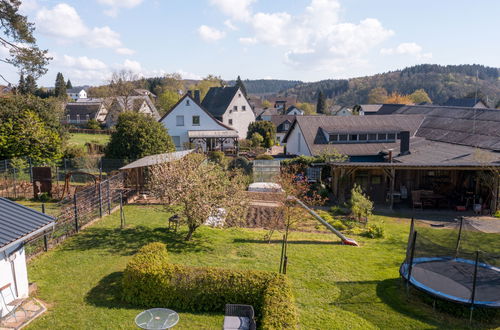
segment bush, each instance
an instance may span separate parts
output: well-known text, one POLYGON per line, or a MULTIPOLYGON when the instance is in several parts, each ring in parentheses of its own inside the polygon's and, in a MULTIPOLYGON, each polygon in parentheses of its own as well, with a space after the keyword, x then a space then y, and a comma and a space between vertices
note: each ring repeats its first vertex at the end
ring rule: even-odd
POLYGON ((362 236, 370 238, 383 238, 384 236, 384 228, 380 225, 371 224, 361 233, 361 237, 362 236))
POLYGON ((500 210, 498 210, 494 213, 494 217, 500 218, 500 210))
POLYGON ((350 210, 348 208, 337 205, 330 207, 330 212, 334 215, 343 215, 345 216, 350 214, 350 210))
POLYGON ((81 158, 86 156, 86 152, 84 148, 78 145, 68 145, 65 149, 64 151, 63 158, 68 159, 81 158))
POLYGON ((224 152, 220 151, 210 151, 208 154, 208 160, 220 165, 224 167, 226 166, 227 160, 225 155, 224 152))
POLYGON ((373 203, 364 193, 359 185, 355 184, 351 191, 351 197, 350 202, 352 214, 356 217, 358 221, 362 221, 363 217, 365 220, 367 222, 372 213, 373 209, 373 203))
POLYGON ((166 246, 161 243, 152 243, 140 249, 138 253, 130 260, 125 270, 123 278, 123 297, 126 302, 143 306, 155 306, 162 305, 181 310, 196 312, 223 312, 226 303, 248 304, 253 306, 261 328, 266 329, 295 329, 297 325, 297 314, 288 278, 284 275, 269 272, 245 270, 235 270, 211 267, 193 267, 169 263, 166 246))
POLYGON ((256 132, 251 135, 252 146, 255 147, 259 147, 263 145, 264 140, 263 136, 257 132, 256 132))
POLYGON ((266 154, 259 154, 261 155, 257 155, 255 159, 258 160, 274 160, 274 157, 270 155, 266 154))
POLYGON ((97 120, 93 119, 92 119, 87 122, 86 127, 88 129, 99 130, 101 129, 101 125, 100 124, 97 120))
POLYGON ((243 157, 236 157, 229 162, 228 167, 229 170, 232 170, 241 169, 245 175, 250 175, 252 171, 252 165, 248 160, 247 158, 243 157))
POLYGON ((43 203, 48 202, 52 199, 51 198, 47 192, 42 193, 38 194, 37 198, 35 199, 38 201, 43 203))

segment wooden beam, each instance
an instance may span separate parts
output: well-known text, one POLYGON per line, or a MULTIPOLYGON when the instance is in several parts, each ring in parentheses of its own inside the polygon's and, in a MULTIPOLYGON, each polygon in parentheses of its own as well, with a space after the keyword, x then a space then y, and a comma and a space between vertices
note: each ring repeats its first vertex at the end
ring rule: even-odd
POLYGON ((392 168, 390 174, 390 206, 391 210, 393 210, 394 202, 394 195, 395 177, 395 170, 396 169, 392 168))

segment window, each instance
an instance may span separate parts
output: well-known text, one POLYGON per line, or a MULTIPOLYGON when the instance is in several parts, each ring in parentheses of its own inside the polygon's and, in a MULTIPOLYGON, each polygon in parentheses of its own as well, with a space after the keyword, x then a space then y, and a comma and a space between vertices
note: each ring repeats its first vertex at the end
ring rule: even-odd
POLYGON ((180 136, 172 136, 173 141, 176 148, 180 148, 181 146, 180 140, 180 136))
POLYGON ((330 134, 329 137, 329 141, 332 142, 337 142, 338 140, 338 135, 336 134, 330 134))
POLYGON ((192 125, 195 126, 199 126, 200 124, 200 116, 193 116, 192 119, 192 125))
POLYGON ((188 100, 190 99, 186 100, 186 106, 190 106, 190 100, 188 100))
POLYGON ((238 106, 236 104, 234 107, 233 105, 233 110, 236 111, 238 110, 238 106))
POLYGON ((86 114, 86 120, 89 121, 90 119, 90 118, 89 114, 86 114))
POLYGON ((80 116, 78 113, 76 116, 76 122, 79 123, 80 121, 80 116))
POLYGON ((184 126, 184 116, 180 115, 181 116, 176 116, 176 126, 184 126))
POLYGON ((396 138, 396 134, 394 133, 388 133, 387 135, 387 139, 390 141, 394 141, 396 138))
POLYGON ((377 134, 373 133, 369 134, 368 135, 368 140, 371 141, 376 141, 377 139, 377 134))
POLYGON ((244 111, 246 111, 246 107, 244 104, 242 107, 243 112, 244 111))
POLYGON ((284 131, 285 130, 289 130, 289 125, 290 127, 289 123, 284 123, 283 126, 284 131))
POLYGON ((368 135, 366 134, 359 134, 359 141, 367 141, 368 135))
POLYGON ((231 119, 228 120, 229 125, 233 125, 233 120, 231 119))
POLYGON ((238 97, 241 97, 241 93, 240 94, 239 92, 238 97))
POLYGON ((348 135, 346 134, 339 134, 339 141, 347 141, 348 139, 348 135))
POLYGON ((377 137, 378 142, 379 141, 383 141, 387 140, 387 134, 385 133, 379 133, 377 137))
POLYGON ((358 134, 350 134, 349 137, 349 141, 358 141, 358 134))

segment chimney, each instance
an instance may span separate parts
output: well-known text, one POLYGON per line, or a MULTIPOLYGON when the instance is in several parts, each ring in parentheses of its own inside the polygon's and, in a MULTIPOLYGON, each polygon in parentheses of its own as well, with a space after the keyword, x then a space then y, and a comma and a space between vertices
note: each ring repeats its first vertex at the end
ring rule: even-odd
POLYGON ((195 90, 194 93, 194 98, 195 102, 200 103, 200 90, 195 90))
POLYGON ((188 96, 192 98, 193 97, 192 92, 192 90, 188 90, 187 92, 188 96))
POLYGON ((410 153, 410 132, 408 131, 401 131, 400 134, 400 155, 405 155, 410 153))

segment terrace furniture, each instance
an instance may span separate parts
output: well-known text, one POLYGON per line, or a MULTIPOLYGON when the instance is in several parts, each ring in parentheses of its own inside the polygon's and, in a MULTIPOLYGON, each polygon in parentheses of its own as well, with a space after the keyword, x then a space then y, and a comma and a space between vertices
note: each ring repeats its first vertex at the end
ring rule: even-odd
POLYGON ((162 308, 151 308, 153 309, 146 310, 138 314, 135 319, 135 322, 138 327, 142 329, 169 329, 176 325, 179 321, 179 317, 178 313, 170 309, 162 308))
POLYGON ((17 318, 16 313, 19 309, 24 312, 24 317, 27 318, 27 313, 25 309, 24 309, 22 305, 26 299, 24 298, 17 298, 13 291, 11 283, 9 283, 0 288, 0 294, 2 298, 3 303, 7 310, 7 314, 2 318, 6 318, 12 315, 17 323, 17 318))
POLYGON ((421 191, 417 190, 413 190, 411 193, 412 197, 412 205, 414 210, 415 208, 416 207, 420 207, 418 208, 423 209, 423 204, 420 198, 421 194, 421 191))
POLYGON ((231 304, 226 304, 225 308, 225 312, 223 330, 256 330, 256 323, 254 317, 254 310, 251 305, 231 304))
POLYGON ((168 223, 168 228, 169 230, 173 229, 175 233, 176 231, 177 233, 177 229, 179 224, 180 219, 179 215, 176 214, 169 218, 168 223))

